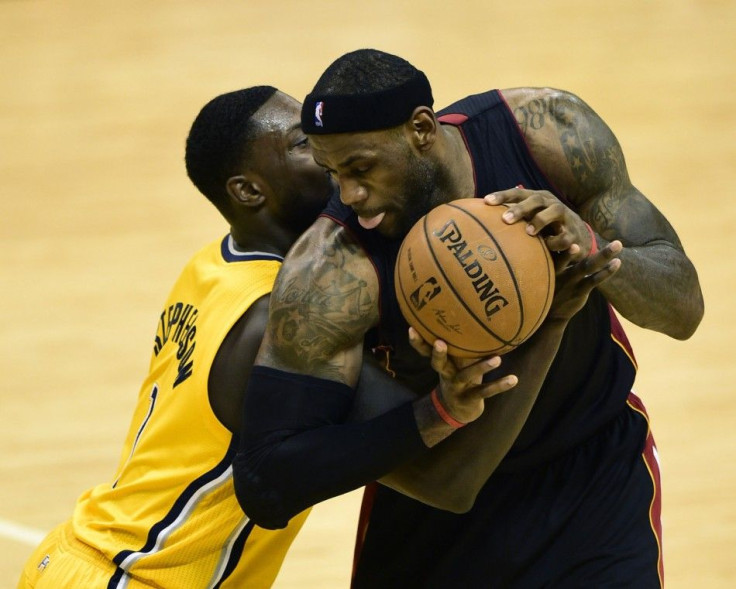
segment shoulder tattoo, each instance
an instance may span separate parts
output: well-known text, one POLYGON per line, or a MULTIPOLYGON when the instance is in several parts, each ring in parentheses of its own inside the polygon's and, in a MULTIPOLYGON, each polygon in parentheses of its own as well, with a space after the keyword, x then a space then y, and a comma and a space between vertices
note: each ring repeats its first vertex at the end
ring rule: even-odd
POLYGON ((298 255, 284 265, 272 292, 268 333, 270 355, 277 357, 291 367, 312 373, 319 372, 324 376, 341 370, 341 351, 350 349, 362 341, 365 331, 378 320, 378 284, 375 275, 361 275, 361 270, 374 271, 369 262, 355 263, 361 250, 340 231, 335 231, 331 238, 304 250, 303 255, 298 255))
POLYGON ((556 137, 573 181, 575 194, 583 196, 583 200, 598 196, 594 211, 590 211, 596 226, 602 230, 610 224, 622 191, 629 183, 624 157, 618 142, 608 126, 588 105, 574 95, 559 91, 545 91, 537 94, 534 98, 520 102, 513 111, 524 136, 533 140, 536 135, 542 141, 556 137))

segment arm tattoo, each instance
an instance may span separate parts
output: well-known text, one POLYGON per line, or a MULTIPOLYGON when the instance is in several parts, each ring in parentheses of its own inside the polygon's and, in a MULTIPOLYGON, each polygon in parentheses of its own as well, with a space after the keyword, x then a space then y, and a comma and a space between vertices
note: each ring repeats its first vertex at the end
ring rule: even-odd
POLYGON ((357 248, 338 231, 336 238, 320 251, 314 249, 301 257, 278 277, 271 298, 269 333, 271 358, 276 355, 290 367, 320 376, 341 377, 344 366, 341 352, 351 348, 361 341, 366 330, 377 318, 378 294, 365 279, 351 270, 355 265, 357 248))
POLYGON ((574 184, 569 194, 575 201, 590 202, 589 217, 601 235, 607 234, 616 216, 624 191, 631 187, 623 154, 619 144, 612 132, 597 114, 580 99, 568 93, 550 90, 538 98, 527 101, 513 110, 524 136, 546 132, 558 138, 574 184))
POLYGON ((639 326, 657 330, 680 339, 689 338, 702 318, 703 302, 696 272, 685 254, 675 231, 663 215, 630 181, 621 147, 612 132, 600 117, 584 102, 570 93, 548 89, 528 89, 514 94, 514 115, 532 152, 549 178, 583 218, 606 240, 620 239, 625 248, 621 255, 622 270, 598 288, 623 316, 639 326))
POLYGON ((513 109, 514 115, 521 129, 524 136, 528 135, 530 129, 535 130, 540 130, 544 125, 550 110, 550 104, 552 99, 549 97, 538 99, 533 99, 513 109))

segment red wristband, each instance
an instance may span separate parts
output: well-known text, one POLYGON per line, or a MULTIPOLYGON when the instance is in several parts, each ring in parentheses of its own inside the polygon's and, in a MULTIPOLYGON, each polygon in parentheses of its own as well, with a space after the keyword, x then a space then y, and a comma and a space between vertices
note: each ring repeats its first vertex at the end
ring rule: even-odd
POLYGON ((593 230, 588 223, 584 223, 590 235, 591 239, 591 247, 588 256, 595 255, 598 251, 598 247, 596 238, 593 230))
POLYGON ((437 395, 437 389, 434 389, 431 393, 431 399, 436 411, 444 422, 448 425, 455 429, 465 426, 466 424, 455 419, 448 413, 442 405, 437 395))

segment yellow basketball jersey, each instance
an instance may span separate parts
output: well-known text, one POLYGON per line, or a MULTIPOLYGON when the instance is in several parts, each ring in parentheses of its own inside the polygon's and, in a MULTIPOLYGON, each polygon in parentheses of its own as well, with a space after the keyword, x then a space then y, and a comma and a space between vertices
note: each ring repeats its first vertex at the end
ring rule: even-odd
POLYGON ((124 587, 142 582, 157 587, 190 589, 215 587, 264 588, 271 586, 289 546, 308 515, 306 511, 293 519, 285 530, 269 531, 254 526, 240 508, 234 493, 231 462, 237 448, 231 433, 218 421, 208 401, 208 377, 216 353, 232 326, 257 299, 270 292, 282 259, 266 252, 238 253, 230 236, 204 247, 187 264, 171 292, 158 321, 148 378, 143 383, 117 471, 109 482, 94 487, 79 497, 72 522, 75 537, 105 555, 117 566, 108 587, 124 587))

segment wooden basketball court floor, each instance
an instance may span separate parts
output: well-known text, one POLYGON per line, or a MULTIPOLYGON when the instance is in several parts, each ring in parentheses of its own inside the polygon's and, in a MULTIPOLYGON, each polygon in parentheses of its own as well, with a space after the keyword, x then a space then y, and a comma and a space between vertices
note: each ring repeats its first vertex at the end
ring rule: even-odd
MULTIPOLYGON (((0 2, 0 334, 0 587, 14 587, 21 566, 41 534, 70 514, 77 494, 111 475, 146 364, 159 307, 183 264, 198 247, 226 232, 225 223, 188 182, 183 165, 184 137, 197 110, 215 94, 254 84, 273 84, 301 100, 321 72, 338 54, 369 45, 400 54, 425 70, 434 86, 437 105, 494 87, 553 86, 575 91, 604 117, 622 143, 634 181, 672 221, 699 271, 706 300, 706 317, 696 336, 684 343, 629 326, 640 366, 637 390, 649 407, 664 469, 665 562, 669 588, 736 587, 736 451, 733 344, 736 271, 731 236, 736 219, 736 133, 736 3, 732 0, 614 0, 605 3, 582 0, 503 2, 496 0, 335 2, 327 0, 129 2, 6 0, 0 2)), ((318 505, 291 552, 277 584, 279 588, 347 587, 359 491, 318 505)))

